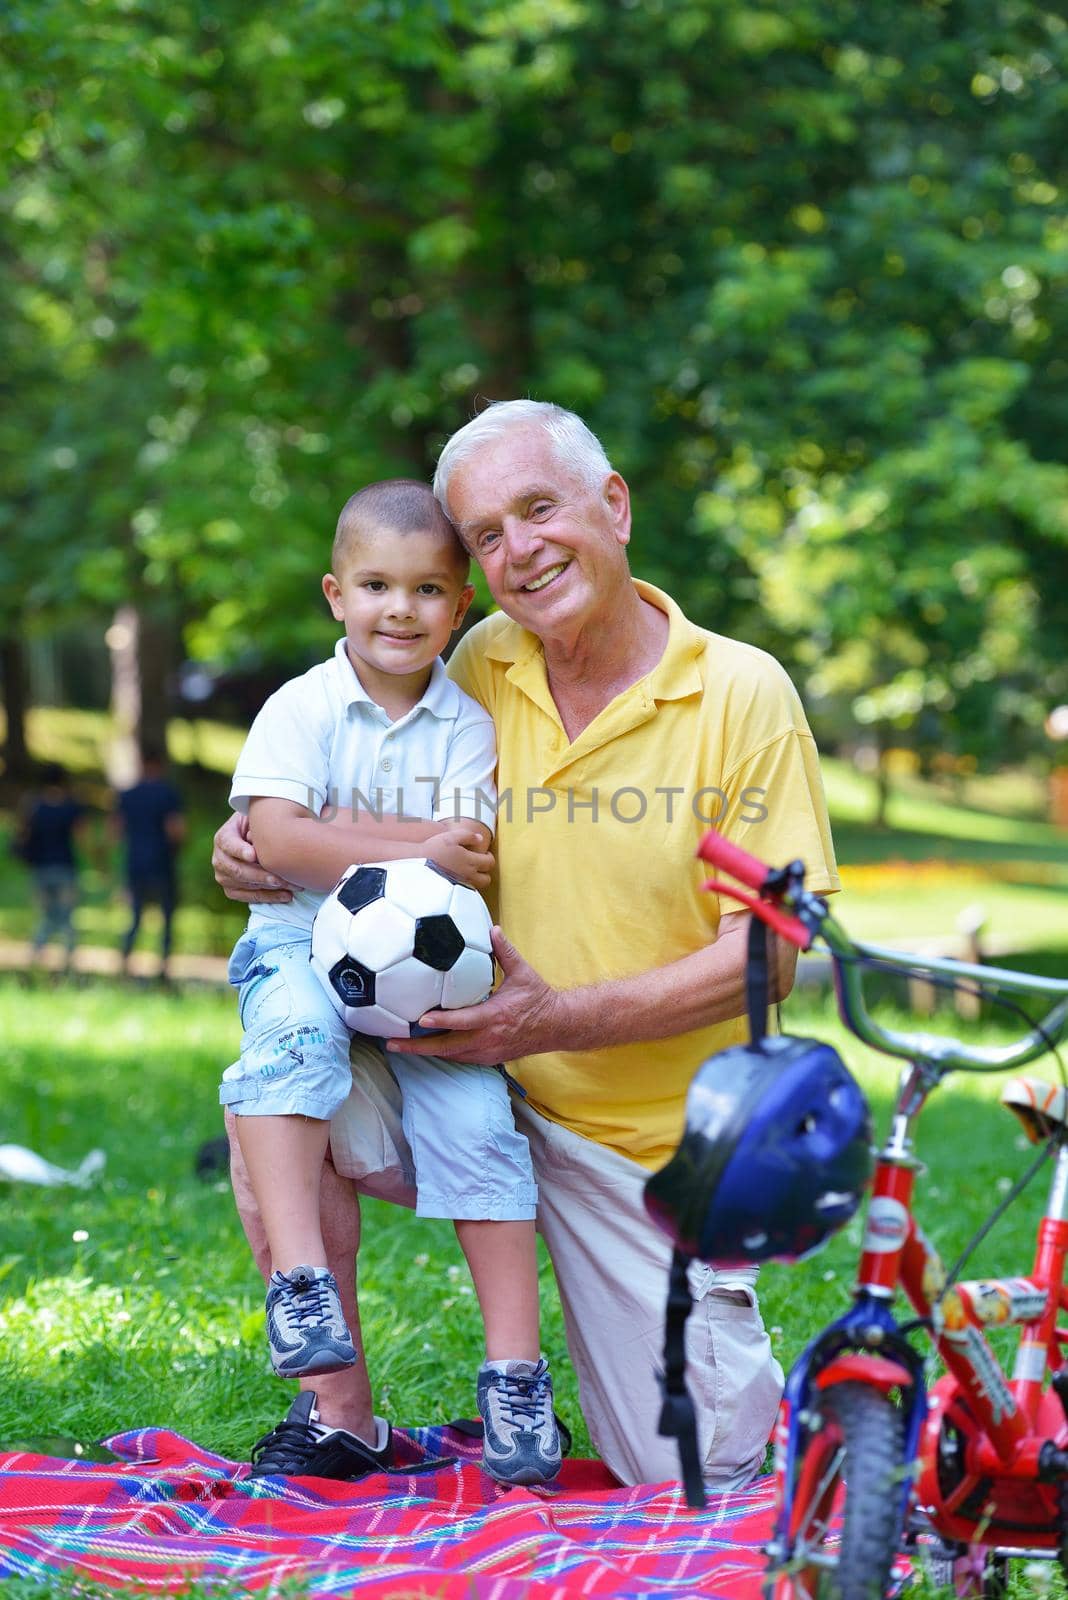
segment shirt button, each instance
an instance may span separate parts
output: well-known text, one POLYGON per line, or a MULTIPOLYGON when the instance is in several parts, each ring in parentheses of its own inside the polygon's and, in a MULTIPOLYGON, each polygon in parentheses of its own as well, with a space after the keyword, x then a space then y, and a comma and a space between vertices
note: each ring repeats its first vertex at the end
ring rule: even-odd
POLYGON ((383 771, 388 772, 392 770, 393 764, 391 758, 383 759, 380 764, 383 771))

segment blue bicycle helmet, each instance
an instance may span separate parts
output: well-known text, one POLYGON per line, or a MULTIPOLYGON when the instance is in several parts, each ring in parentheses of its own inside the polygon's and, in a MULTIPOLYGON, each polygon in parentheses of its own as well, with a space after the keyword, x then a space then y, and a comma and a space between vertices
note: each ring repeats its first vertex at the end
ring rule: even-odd
POLYGON ((834 1048, 820 1041, 776 1035, 718 1052, 700 1066, 688 1090, 684 1136, 671 1160, 647 1180, 643 1199, 652 1218, 684 1254, 718 1266, 750 1264, 772 1259, 794 1262, 813 1252, 854 1215, 871 1173, 871 1119, 864 1094, 834 1048))

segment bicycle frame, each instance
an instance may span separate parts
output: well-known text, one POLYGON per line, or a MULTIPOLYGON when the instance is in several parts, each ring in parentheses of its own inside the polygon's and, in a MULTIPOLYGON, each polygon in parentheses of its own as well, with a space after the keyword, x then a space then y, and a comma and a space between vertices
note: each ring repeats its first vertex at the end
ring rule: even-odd
MULTIPOLYGON (((817 1478, 810 1469, 810 1445, 824 1423, 820 1394, 844 1383, 864 1386, 889 1400, 904 1417, 899 1531, 913 1508, 926 1529, 956 1548, 976 1547, 1009 1555, 1061 1553, 1068 1540, 1068 1329, 1057 1327, 1058 1314, 1068 1311, 1068 1131, 1061 1108, 1042 1130, 1052 1153, 1054 1174, 1029 1276, 979 1279, 949 1284, 945 1266, 911 1214, 918 1163, 913 1153, 912 1129, 931 1091, 954 1068, 995 1070, 1019 1067, 1043 1053, 1068 1022, 1068 983, 985 966, 919 957, 850 940, 821 899, 804 889, 801 863, 774 872, 725 840, 709 834, 698 853, 758 892, 754 897, 718 881, 709 886, 743 901, 769 926, 804 949, 818 936, 832 955, 839 1010, 846 1028, 875 1049, 905 1060, 888 1136, 878 1154, 851 1308, 809 1342, 788 1375, 774 1441, 780 1503, 768 1560, 772 1573, 811 1572, 836 1561, 823 1542, 841 1459, 824 1450, 817 1478), (897 1032, 879 1023, 868 1012, 862 990, 863 962, 1023 993, 1060 996, 1043 1023, 1009 1046, 967 1046, 941 1035, 897 1032), (947 1372, 926 1395, 922 1359, 895 1318, 890 1303, 901 1288, 941 1356, 947 1372), (987 1327, 1013 1325, 1022 1329, 1012 1375, 1007 1376, 985 1334, 987 1327), (805 1524, 805 1506, 818 1508, 815 1522, 805 1524)), ((810 1594, 804 1580, 771 1593, 810 1594)))
MULTIPOLYGON (((946 1289, 947 1274, 940 1257, 911 1214, 918 1164, 912 1150, 912 1130, 930 1092, 947 1068, 916 1060, 903 1071, 890 1131, 877 1159, 851 1309, 810 1342, 789 1374, 776 1436, 776 1468, 782 1488, 777 1534, 768 1555, 783 1555, 794 1510, 795 1461, 812 1392, 842 1381, 861 1382, 886 1394, 898 1389, 906 1418, 904 1461, 913 1465, 902 1484, 901 1527, 913 1505, 943 1539, 962 1544, 1052 1552, 1058 1547, 1055 1484, 1042 1482, 1040 1457, 1045 1443, 1068 1444, 1068 1418, 1056 1392, 1043 1386, 1045 1376, 1067 1371, 1061 1346, 1068 1336, 1056 1328, 1058 1312, 1068 1310, 1064 1279, 1068 1248, 1068 1145, 1059 1145, 1046 1213, 1040 1223, 1032 1272, 1026 1277, 964 1281, 946 1289), (920 1357, 906 1339, 889 1307, 898 1287, 927 1324, 949 1376, 938 1381, 928 1401, 920 1357), (1023 1331, 1011 1380, 1007 1377, 983 1329, 1017 1324, 1023 1331), (943 1433, 947 1416, 962 1453, 957 1481, 947 1486, 943 1433)), ((850 998, 840 990, 839 1000, 845 1012, 850 998)))

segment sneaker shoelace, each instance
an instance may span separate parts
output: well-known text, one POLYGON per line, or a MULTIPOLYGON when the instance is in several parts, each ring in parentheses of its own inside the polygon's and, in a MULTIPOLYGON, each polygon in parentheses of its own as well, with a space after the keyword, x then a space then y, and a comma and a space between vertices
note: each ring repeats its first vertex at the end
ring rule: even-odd
POLYGON ((251 1454, 252 1464, 256 1466, 266 1465, 270 1472, 284 1474, 292 1465, 301 1466, 305 1462, 307 1450, 319 1442, 319 1433, 315 1426, 285 1419, 253 1447, 251 1454))
POLYGON ((507 1420, 522 1427, 533 1428, 538 1425, 548 1384, 548 1377, 544 1373, 527 1378, 504 1374, 500 1374, 495 1385, 499 1405, 507 1420))
POLYGON ((290 1314, 289 1319, 302 1327, 310 1323, 321 1323, 328 1310, 328 1279, 302 1278, 295 1282, 291 1281, 293 1296, 287 1309, 290 1314))

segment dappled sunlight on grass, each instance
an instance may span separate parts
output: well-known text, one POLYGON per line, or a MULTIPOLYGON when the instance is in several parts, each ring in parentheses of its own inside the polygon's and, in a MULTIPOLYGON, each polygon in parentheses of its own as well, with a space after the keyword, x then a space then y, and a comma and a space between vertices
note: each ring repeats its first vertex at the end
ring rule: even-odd
MULTIPOLYGON (((270 1373, 264 1334, 262 1287, 242 1237, 225 1175, 195 1176, 196 1149, 221 1131, 216 1085, 239 1040, 235 1007, 229 992, 206 990, 171 996, 102 984, 86 990, 29 992, 0 979, 0 1066, 6 1087, 2 1137, 70 1167, 94 1145, 108 1154, 103 1176, 88 1190, 0 1186, 6 1221, 0 1243, 0 1442, 61 1433, 85 1441, 146 1423, 165 1425, 238 1458, 281 1416, 293 1393, 270 1373)), ((428 1422, 472 1415, 482 1335, 477 1305, 451 1224, 418 1219, 386 1204, 367 1202, 361 1258, 361 1311, 379 1412, 396 1421, 428 1422)), ((565 1350, 558 1300, 543 1256, 544 1345, 558 1371, 558 1406, 576 1432, 576 1449, 589 1451, 565 1350)))

